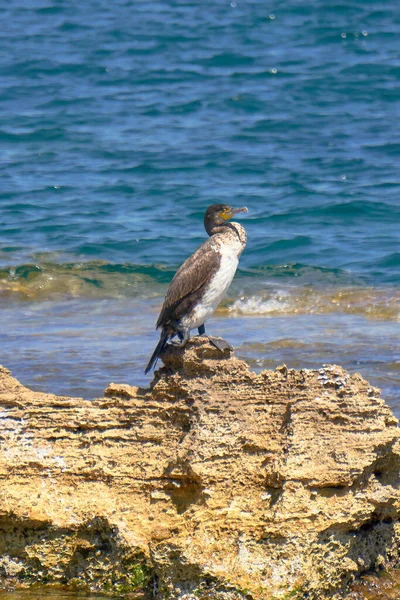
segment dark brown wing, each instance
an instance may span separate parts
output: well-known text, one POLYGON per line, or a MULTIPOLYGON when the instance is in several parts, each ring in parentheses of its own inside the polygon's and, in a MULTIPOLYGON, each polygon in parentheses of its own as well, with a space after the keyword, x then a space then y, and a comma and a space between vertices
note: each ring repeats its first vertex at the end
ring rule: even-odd
POLYGON ((189 312, 203 292, 204 287, 208 282, 210 278, 217 270, 220 264, 220 255, 215 246, 215 242, 210 239, 208 239, 186 260, 176 273, 170 285, 166 295, 156 327, 168 324, 171 320, 176 321, 189 312))

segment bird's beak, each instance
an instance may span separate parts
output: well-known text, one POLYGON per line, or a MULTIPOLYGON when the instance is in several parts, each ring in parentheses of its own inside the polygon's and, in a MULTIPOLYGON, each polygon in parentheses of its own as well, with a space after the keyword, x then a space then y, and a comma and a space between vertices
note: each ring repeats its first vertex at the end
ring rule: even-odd
POLYGON ((246 207, 239 207, 241 208, 236 208, 232 209, 232 216, 238 213, 244 212, 242 213, 248 213, 248 208, 246 207))
POLYGON ((246 212, 247 214, 248 210, 247 207, 241 207, 239 208, 233 208, 224 212, 220 213, 220 217, 225 221, 229 220, 236 214, 242 212, 246 212))

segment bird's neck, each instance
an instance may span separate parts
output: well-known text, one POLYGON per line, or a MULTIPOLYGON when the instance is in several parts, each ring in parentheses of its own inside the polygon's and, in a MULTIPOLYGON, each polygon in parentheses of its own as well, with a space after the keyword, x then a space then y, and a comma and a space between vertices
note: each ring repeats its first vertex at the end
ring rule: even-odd
POLYGON ((206 228, 206 230, 209 236, 211 237, 214 235, 225 232, 226 224, 223 224, 218 226, 216 225, 212 227, 206 228))
POLYGON ((218 234, 223 234, 230 238, 237 239, 244 246, 246 243, 247 236, 245 230, 241 224, 236 222, 231 222, 216 226, 207 231, 208 235, 211 237, 218 234))

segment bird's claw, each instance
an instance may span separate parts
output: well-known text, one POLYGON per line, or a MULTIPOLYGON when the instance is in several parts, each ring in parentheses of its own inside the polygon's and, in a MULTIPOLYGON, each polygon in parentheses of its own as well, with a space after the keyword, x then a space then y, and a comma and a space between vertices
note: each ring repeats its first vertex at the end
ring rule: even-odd
POLYGON ((179 328, 181 329, 177 329, 172 337, 174 337, 174 335, 178 336, 179 340, 172 340, 172 338, 170 338, 170 343, 176 347, 184 347, 189 339, 190 339, 190 332, 188 329, 184 328, 179 328))
POLYGON ((170 344, 176 347, 183 347, 186 345, 187 341, 187 339, 183 339, 181 340, 172 340, 171 339, 170 344))

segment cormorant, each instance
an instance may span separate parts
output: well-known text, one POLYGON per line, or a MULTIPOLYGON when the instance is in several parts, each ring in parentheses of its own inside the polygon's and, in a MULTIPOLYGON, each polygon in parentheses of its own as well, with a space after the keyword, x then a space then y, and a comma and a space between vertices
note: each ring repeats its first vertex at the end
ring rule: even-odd
MULTIPOLYGON (((225 204, 213 204, 207 208, 204 218, 204 227, 209 237, 183 264, 176 273, 169 287, 155 329, 161 328, 160 339, 146 368, 145 373, 151 370, 168 341, 177 335, 180 341, 171 343, 184 347, 190 336, 190 330, 198 328, 199 335, 205 334, 204 322, 214 312, 224 296, 232 281, 238 265, 239 258, 246 244, 247 235, 245 229, 238 223, 229 221, 235 214, 248 211, 247 207, 235 208, 225 204)), ((218 342, 212 342, 218 347, 218 342)))

